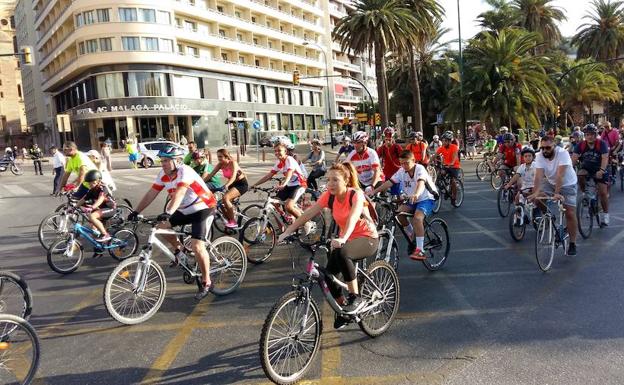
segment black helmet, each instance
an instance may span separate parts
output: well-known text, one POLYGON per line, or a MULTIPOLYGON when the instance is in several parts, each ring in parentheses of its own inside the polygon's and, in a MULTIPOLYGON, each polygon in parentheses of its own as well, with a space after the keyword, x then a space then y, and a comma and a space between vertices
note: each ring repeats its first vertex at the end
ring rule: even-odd
POLYGON ((101 180, 102 177, 101 172, 95 169, 91 169, 93 170, 89 170, 85 175, 84 181, 89 183, 92 182, 99 180, 101 180))
POLYGON ((514 135, 510 133, 505 133, 503 136, 503 141, 514 141, 515 139, 514 135))
POLYGON ((597 134, 598 130, 596 126, 593 123, 589 123, 591 124, 587 124, 583 129, 583 132, 587 134, 588 133, 590 133, 597 134))
POLYGON ((523 156, 527 153, 531 153, 534 157, 535 155, 535 150, 533 148, 529 147, 524 147, 521 151, 521 155, 523 156))
POLYGON ((453 140, 453 135, 452 131, 446 131, 442 134, 441 138, 442 140, 446 139, 447 140, 453 140))

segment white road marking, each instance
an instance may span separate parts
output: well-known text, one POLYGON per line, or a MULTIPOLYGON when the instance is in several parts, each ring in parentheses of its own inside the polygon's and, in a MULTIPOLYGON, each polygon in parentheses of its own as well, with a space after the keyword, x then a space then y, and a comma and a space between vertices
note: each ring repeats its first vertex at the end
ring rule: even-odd
POLYGON ((10 192, 12 196, 17 196, 32 195, 32 193, 23 188, 18 185, 4 185, 4 188, 10 192))

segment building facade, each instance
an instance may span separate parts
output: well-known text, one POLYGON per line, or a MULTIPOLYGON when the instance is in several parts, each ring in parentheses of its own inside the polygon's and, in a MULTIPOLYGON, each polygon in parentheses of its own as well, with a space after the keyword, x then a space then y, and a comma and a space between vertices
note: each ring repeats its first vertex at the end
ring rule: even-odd
MULTIPOLYGON (((0 146, 12 145, 20 147, 30 147, 29 132, 26 120, 19 60, 14 56, 1 56, 0 61, 0 146)), ((13 12, 15 5, 14 1, 0 1, 0 54, 10 54, 17 51, 17 43, 15 33, 16 21, 13 12)))

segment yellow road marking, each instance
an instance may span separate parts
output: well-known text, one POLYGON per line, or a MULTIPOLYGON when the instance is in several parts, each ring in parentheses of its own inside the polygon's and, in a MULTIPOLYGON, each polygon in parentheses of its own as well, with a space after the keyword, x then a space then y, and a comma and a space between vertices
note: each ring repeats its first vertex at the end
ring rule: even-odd
POLYGON ((333 327, 334 317, 334 311, 325 300, 323 307, 323 321, 324 329, 321 338, 321 352, 322 356, 321 369, 321 379, 325 385, 325 383, 333 382, 336 379, 340 379, 339 372, 341 360, 340 337, 338 333, 333 327))

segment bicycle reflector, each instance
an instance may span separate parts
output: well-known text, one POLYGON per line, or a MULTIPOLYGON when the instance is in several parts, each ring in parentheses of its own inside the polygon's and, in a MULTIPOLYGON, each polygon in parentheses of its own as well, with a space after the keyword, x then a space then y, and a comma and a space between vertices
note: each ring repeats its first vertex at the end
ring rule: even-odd
POLYGON ((10 344, 7 342, 0 342, 0 351, 8 350, 10 348, 10 344))
POLYGON ((127 279, 128 278, 130 274, 129 275, 129 271, 125 270, 119 273, 119 276, 124 279, 127 279))

